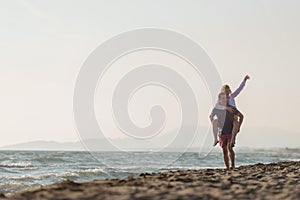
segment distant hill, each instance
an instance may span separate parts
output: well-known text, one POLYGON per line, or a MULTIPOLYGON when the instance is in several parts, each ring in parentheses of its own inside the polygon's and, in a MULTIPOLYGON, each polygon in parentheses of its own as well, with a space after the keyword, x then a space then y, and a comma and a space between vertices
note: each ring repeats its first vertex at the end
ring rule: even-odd
POLYGON ((82 150, 84 149, 82 145, 78 142, 64 142, 64 143, 52 141, 43 141, 39 140, 41 141, 36 141, 21 143, 0 147, 0 149, 11 150, 82 150))
MULTIPOLYGON (((0 150, 69 150, 67 151, 85 150, 84 144, 89 150, 100 151, 109 151, 130 150, 137 151, 150 150, 179 151, 183 151, 186 147, 190 145, 189 151, 198 151, 203 143, 203 149, 209 149, 212 144, 212 135, 211 131, 204 127, 200 127, 196 136, 193 132, 193 127, 186 126, 188 127, 184 127, 184 132, 176 138, 177 130, 175 130, 161 136, 157 136, 148 140, 143 140, 131 138, 115 139, 111 139, 111 143, 104 139, 94 139, 86 140, 83 142, 68 142, 44 141, 34 141, 4 146, 0 147, 0 150)), ((273 128, 260 128, 256 127, 254 128, 248 127, 242 129, 238 136, 237 143, 237 147, 269 148, 279 147, 280 148, 300 148, 300 134, 296 132, 292 132, 273 128)))

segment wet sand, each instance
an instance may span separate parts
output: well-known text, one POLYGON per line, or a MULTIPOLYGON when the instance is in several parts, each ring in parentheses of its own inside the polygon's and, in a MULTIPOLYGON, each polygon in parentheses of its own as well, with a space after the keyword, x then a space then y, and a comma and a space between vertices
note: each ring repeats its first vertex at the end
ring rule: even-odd
POLYGON ((282 162, 267 164, 257 164, 238 167, 234 170, 227 171, 224 169, 208 169, 175 171, 162 173, 142 174, 137 178, 133 178, 129 177, 125 179, 97 180, 84 183, 77 183, 70 181, 63 182, 41 187, 40 189, 21 193, 14 194, 8 197, 0 196, 0 199, 26 199, 30 200, 41 199, 55 199, 59 200, 66 199, 101 199, 106 200, 116 199, 120 200, 124 199, 155 199, 159 200, 164 199, 185 199, 189 200, 194 199, 262 199, 300 199, 300 161, 294 162, 282 162))

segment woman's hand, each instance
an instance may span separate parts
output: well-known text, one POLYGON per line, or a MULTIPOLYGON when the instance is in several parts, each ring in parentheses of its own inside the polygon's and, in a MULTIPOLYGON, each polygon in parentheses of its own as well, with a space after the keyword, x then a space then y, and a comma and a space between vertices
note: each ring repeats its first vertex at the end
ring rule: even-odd
POLYGON ((244 79, 245 81, 250 79, 250 78, 247 74, 244 79))
POLYGON ((226 107, 226 110, 231 113, 235 112, 234 111, 232 107, 226 107))

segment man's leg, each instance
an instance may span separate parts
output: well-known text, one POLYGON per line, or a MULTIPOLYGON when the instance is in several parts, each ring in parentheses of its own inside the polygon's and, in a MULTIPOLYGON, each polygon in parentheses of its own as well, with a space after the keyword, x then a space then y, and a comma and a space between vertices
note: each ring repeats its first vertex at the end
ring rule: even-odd
POLYGON ((229 170, 229 162, 228 151, 227 146, 226 144, 223 148, 222 146, 223 152, 223 157, 225 165, 227 170, 229 170))
POLYGON ((232 169, 236 168, 235 167, 235 153, 232 146, 230 145, 228 145, 229 154, 230 156, 232 169))
POLYGON ((214 119, 212 123, 213 124, 213 128, 214 140, 213 147, 214 145, 215 147, 218 142, 218 131, 219 123, 217 119, 214 119))

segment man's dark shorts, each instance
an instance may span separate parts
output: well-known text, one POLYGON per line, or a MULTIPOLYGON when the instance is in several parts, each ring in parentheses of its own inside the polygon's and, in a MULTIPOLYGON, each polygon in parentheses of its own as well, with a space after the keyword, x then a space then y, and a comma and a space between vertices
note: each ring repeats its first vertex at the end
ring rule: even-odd
POLYGON ((231 140, 232 136, 232 134, 223 134, 219 135, 219 143, 222 148, 228 146, 231 140))

